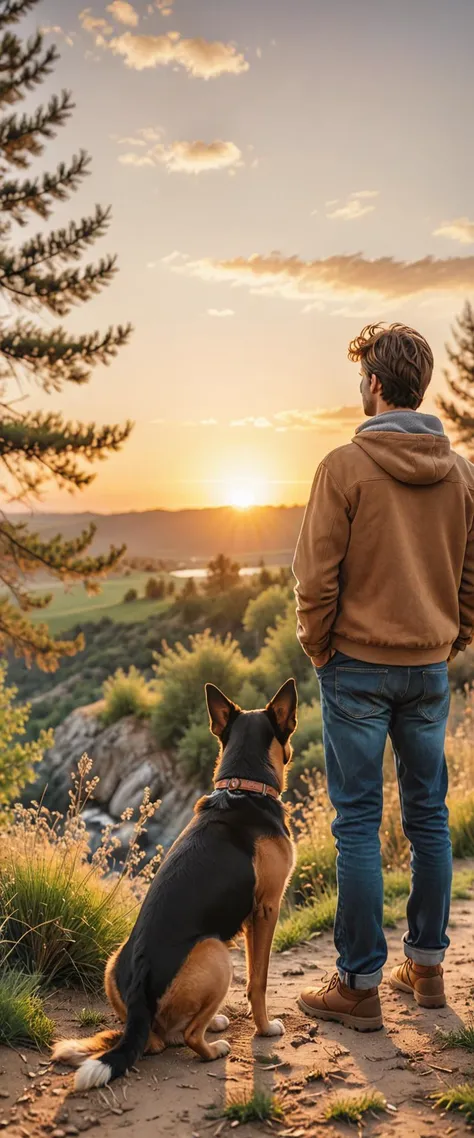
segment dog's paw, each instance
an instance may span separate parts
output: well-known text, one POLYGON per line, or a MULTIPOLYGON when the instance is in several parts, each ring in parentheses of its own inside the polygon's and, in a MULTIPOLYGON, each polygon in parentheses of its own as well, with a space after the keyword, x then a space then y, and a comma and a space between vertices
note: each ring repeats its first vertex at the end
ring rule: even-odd
POLYGON ((280 1019, 275 1019, 269 1021, 268 1028, 265 1032, 257 1033, 266 1037, 279 1036, 285 1034, 285 1028, 283 1023, 280 1019))
POLYGON ((210 1045, 213 1053, 212 1059, 216 1059, 224 1057, 230 1052, 231 1048, 230 1043, 226 1040, 222 1039, 217 1041, 210 1045))
POLYGON ((209 1025, 208 1030, 212 1032, 218 1032, 226 1030, 229 1027, 230 1021, 228 1017, 222 1014, 216 1014, 209 1025))

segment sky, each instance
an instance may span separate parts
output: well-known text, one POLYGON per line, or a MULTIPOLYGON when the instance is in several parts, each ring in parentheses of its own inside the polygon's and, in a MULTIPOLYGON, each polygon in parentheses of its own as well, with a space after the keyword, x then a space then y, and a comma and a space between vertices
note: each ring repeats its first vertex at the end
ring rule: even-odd
MULTIPOLYGON (((66 85, 73 93, 77 110, 32 169, 51 169, 84 146, 92 157, 91 175, 45 228, 80 218, 98 202, 112 205, 111 229, 93 248, 93 257, 116 251, 120 270, 110 288, 66 319, 68 328, 85 331, 131 320, 135 334, 109 368, 97 368, 89 385, 49 397, 46 405, 80 421, 114 422, 132 418, 136 427, 121 454, 100 465, 94 485, 73 498, 50 487, 40 509, 112 511, 255 504, 305 504, 317 464, 327 451, 349 440, 360 420, 358 367, 347 360, 347 345, 366 322, 399 320, 413 325, 429 339, 435 355, 435 374, 425 409, 434 411, 436 395, 444 389, 445 344, 453 321, 474 288, 474 150, 472 143, 474 4, 469 0, 280 0, 94 0, 89 8, 74 0, 43 0, 18 29, 26 35, 39 25, 62 54, 53 76, 28 100, 31 107, 66 85)), ((31 403, 45 407, 46 397, 35 392, 31 403)))

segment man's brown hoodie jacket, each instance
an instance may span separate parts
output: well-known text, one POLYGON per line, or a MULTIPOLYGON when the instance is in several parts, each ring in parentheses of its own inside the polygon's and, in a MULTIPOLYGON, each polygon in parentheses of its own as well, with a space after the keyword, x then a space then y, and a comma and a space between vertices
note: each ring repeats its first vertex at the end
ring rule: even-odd
POLYGON ((464 650, 474 635, 474 465, 453 451, 437 417, 410 411, 393 411, 378 416, 359 429, 351 443, 328 454, 316 472, 295 553, 293 571, 296 578, 297 635, 308 657, 321 657, 329 647, 366 662, 409 665, 446 661, 451 649, 464 650))

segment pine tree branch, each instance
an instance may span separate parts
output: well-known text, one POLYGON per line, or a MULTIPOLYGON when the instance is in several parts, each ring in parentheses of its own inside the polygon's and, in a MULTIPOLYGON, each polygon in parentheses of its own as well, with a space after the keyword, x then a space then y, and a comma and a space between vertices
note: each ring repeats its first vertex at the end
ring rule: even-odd
POLYGON ((83 650, 85 642, 82 633, 74 640, 54 640, 45 624, 32 624, 20 609, 8 602, 4 601, 0 603, 0 651, 3 653, 12 648, 15 656, 23 659, 29 668, 34 663, 43 671, 54 672, 64 658, 73 656, 83 650))
POLYGON ((93 463, 104 459, 109 454, 119 451, 131 432, 132 424, 128 422, 120 426, 106 426, 98 428, 94 424, 88 425, 67 423, 58 413, 45 414, 38 412, 20 418, 0 421, 0 458, 19 491, 20 499, 28 495, 37 495, 46 481, 51 478, 68 488, 81 489, 92 482, 94 475, 85 473, 79 461, 93 463))
POLYGON ((44 140, 53 138, 58 127, 64 125, 75 107, 69 91, 63 91, 59 99, 57 95, 52 96, 46 108, 39 107, 34 115, 23 114, 20 118, 13 114, 0 120, 0 151, 7 162, 20 168, 26 168, 29 164, 31 157, 39 156, 43 150, 44 140))
POLYGON ((111 282, 117 270, 116 264, 117 260, 115 254, 102 258, 96 265, 87 265, 82 269, 67 269, 61 272, 41 272, 31 271, 20 262, 16 264, 9 255, 0 253, 0 288, 5 288, 16 305, 28 302, 33 305, 45 307, 55 315, 64 316, 69 313, 74 304, 87 302, 111 282))
POLYGON ((5 26, 17 23, 38 5, 38 0, 1 0, 0 9, 0 29, 5 26))
POLYGON ((25 225, 28 218, 24 215, 31 212, 47 220, 51 214, 53 203, 66 201, 89 173, 90 158, 85 151, 81 151, 78 156, 73 156, 69 166, 60 163, 54 175, 47 173, 33 180, 27 179, 21 183, 5 180, 0 186, 0 212, 10 213, 17 223, 25 225))
POLYGON ((110 206, 105 209, 97 204, 94 216, 82 218, 80 223, 70 222, 69 227, 51 231, 45 239, 42 234, 37 234, 22 245, 14 258, 16 275, 23 275, 26 271, 30 272, 41 264, 46 264, 51 268, 54 260, 59 259, 60 261, 77 260, 88 246, 105 234, 108 228, 111 214, 110 206))
POLYGON ((132 330, 130 325, 109 328, 102 336, 98 332, 73 338, 61 326, 48 333, 32 323, 20 320, 7 332, 0 336, 0 353, 12 368, 20 367, 30 373, 35 382, 41 385, 45 391, 60 391, 66 383, 84 384, 89 380, 92 368, 99 363, 107 365, 116 356, 118 349, 128 342, 132 330))

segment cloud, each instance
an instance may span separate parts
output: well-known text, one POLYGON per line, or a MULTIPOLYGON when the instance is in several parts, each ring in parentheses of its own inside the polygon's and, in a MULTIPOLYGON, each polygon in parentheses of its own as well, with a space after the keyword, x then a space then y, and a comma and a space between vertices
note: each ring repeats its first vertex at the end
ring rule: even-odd
POLYGON ((139 20, 139 15, 128 0, 113 0, 107 7, 107 11, 119 22, 130 27, 137 27, 139 20))
POLYGON ((172 14, 174 0, 156 0, 156 8, 160 11, 161 15, 166 17, 172 14))
MULTIPOLYGON (((164 165, 171 172, 194 174, 223 169, 233 170, 243 164, 241 151, 233 142, 218 140, 209 143, 199 140, 178 140, 168 145, 158 141, 147 150, 146 154, 138 154, 134 152, 126 152, 119 155, 119 161, 123 164, 138 167, 164 165)), ((152 136, 154 131, 150 129, 140 132, 142 137, 132 143, 137 146, 141 146, 144 140, 143 136, 152 136)), ((154 132, 154 137, 159 138, 158 134, 154 132)), ((121 140, 127 142, 131 140, 121 140)))
POLYGON ((119 162, 122 164, 137 167, 152 166, 155 164, 152 158, 148 155, 138 154, 134 152, 129 152, 119 155, 119 162))
POLYGON ((344 406, 333 408, 325 408, 307 411, 292 410, 277 412, 274 417, 277 427, 286 430, 315 430, 328 432, 335 431, 345 428, 353 428, 359 424, 362 414, 360 406, 353 407, 349 406, 344 406))
POLYGON ((336 255, 323 259, 305 261, 295 255, 287 257, 277 251, 266 256, 258 254, 226 260, 204 259, 174 266, 174 271, 181 271, 208 281, 226 281, 233 285, 245 285, 254 293, 311 301, 339 298, 356 298, 358 302, 369 297, 396 299, 413 297, 432 292, 468 292, 474 288, 474 256, 439 259, 430 256, 414 261, 396 260, 392 257, 366 258, 360 253, 345 255, 336 255))
POLYGON ((239 427, 245 427, 250 426, 259 429, 264 429, 271 428, 273 425, 271 421, 264 417, 254 417, 250 416, 242 419, 230 421, 230 426, 234 428, 239 427))
POLYGON ((84 30, 92 33, 96 32, 99 33, 96 37, 96 43, 100 46, 104 46, 106 42, 103 38, 104 35, 113 34, 113 27, 103 18, 93 16, 91 8, 85 8, 80 12, 79 17, 80 23, 84 30))
MULTIPOLYGON (((379 195, 379 191, 373 190, 360 190, 362 191, 352 192, 345 203, 340 206, 339 199, 332 199, 326 202, 326 217, 330 219, 353 220, 358 219, 375 210, 375 205, 367 205, 362 202, 375 198, 379 195)), ((314 209, 313 214, 318 212, 314 209)))
POLYGON ((161 158, 169 170, 177 172, 198 173, 204 171, 235 167, 242 164, 240 150, 233 142, 216 140, 210 143, 199 141, 174 141, 168 149, 164 148, 161 158))
POLYGON ((462 244, 474 244, 474 222, 466 217, 461 217, 450 221, 444 221, 439 228, 433 231, 434 236, 441 236, 453 239, 462 244))
MULTIPOLYGON (((139 70, 172 64, 181 66, 192 76, 208 80, 224 74, 240 74, 248 70, 249 66, 243 54, 237 51, 235 45, 218 41, 209 41, 199 37, 191 39, 181 39, 179 32, 169 32, 163 35, 134 34, 126 32, 107 41, 101 39, 99 45, 110 50, 115 54, 123 58, 127 67, 139 70)), ((86 14, 91 10, 87 9, 81 15, 82 24, 88 31, 101 30, 99 25, 106 24, 86 14)))
POLYGON ((233 317, 235 314, 234 310, 229 308, 224 309, 208 308, 207 312, 209 316, 220 318, 226 318, 233 317))
POLYGON ((73 46, 74 40, 73 35, 68 33, 58 25, 52 26, 44 26, 40 28, 41 35, 53 35, 64 39, 69 46, 73 46))

